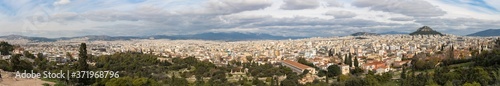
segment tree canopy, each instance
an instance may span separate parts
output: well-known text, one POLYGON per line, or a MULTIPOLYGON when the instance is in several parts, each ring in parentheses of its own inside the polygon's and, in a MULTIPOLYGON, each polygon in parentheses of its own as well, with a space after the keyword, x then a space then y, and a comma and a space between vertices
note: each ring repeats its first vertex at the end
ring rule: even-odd
POLYGON ((14 46, 8 43, 9 42, 1 41, 0 44, 0 51, 1 55, 11 55, 10 52, 14 50, 14 46))

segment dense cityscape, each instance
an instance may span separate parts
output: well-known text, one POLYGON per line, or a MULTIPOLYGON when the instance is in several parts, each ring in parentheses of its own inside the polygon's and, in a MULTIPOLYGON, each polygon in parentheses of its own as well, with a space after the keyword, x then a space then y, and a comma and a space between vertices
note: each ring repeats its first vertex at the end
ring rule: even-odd
MULTIPOLYGON (((492 43, 494 38, 475 37, 447 36, 424 35, 420 36, 400 35, 384 35, 382 36, 364 36, 361 38, 352 36, 324 38, 313 38, 293 40, 274 40, 252 41, 241 41, 231 42, 213 41, 191 40, 144 40, 122 41, 98 41, 88 42, 89 53, 96 56, 107 55, 123 52, 138 52, 167 57, 175 57, 184 58, 192 56, 202 61, 206 60, 218 65, 226 65, 230 61, 234 60, 244 62, 248 62, 245 57, 252 57, 258 64, 275 63, 285 60, 289 60, 296 61, 296 58, 304 58, 310 62, 314 62, 315 66, 325 69, 330 65, 342 63, 348 55, 361 58, 359 65, 382 62, 386 70, 393 70, 390 65, 397 64, 405 64, 409 61, 403 61, 402 58, 411 58, 420 53, 427 53, 437 58, 443 59, 449 56, 443 54, 452 48, 455 49, 453 58, 468 58, 472 57, 474 51, 478 53, 485 50, 489 50, 493 48, 492 43)), ((71 57, 78 59, 78 42, 63 42, 35 43, 22 44, 19 48, 14 49, 14 54, 21 54, 25 51, 36 54, 41 53, 51 61, 61 63, 69 61, 71 57)), ((9 56, 3 56, 3 59, 9 59, 9 56)), ((377 68, 368 70, 378 70, 377 68)))

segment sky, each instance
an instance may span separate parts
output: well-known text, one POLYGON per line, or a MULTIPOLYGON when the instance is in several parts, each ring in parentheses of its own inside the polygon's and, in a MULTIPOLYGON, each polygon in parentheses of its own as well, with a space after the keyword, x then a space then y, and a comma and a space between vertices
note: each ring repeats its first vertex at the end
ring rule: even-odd
POLYGON ((322 37, 339 36, 348 35, 357 32, 372 32, 377 33, 393 31, 404 32, 412 32, 423 26, 428 26, 439 32, 456 35, 465 35, 488 29, 500 29, 500 0, 0 0, 0 35, 19 35, 45 37, 66 37, 90 35, 133 36, 168 35, 184 35, 211 32, 226 32, 259 33, 269 34, 279 36, 293 36, 322 37))

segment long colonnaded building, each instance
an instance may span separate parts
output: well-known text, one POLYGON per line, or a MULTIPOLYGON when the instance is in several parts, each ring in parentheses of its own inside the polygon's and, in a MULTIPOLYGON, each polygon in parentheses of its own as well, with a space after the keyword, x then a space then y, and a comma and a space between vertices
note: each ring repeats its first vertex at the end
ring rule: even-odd
POLYGON ((316 74, 316 72, 315 68, 311 67, 308 66, 294 61, 286 60, 284 60, 280 63, 283 63, 281 64, 292 69, 294 73, 295 72, 299 74, 302 73, 306 70, 309 70, 309 73, 316 74))

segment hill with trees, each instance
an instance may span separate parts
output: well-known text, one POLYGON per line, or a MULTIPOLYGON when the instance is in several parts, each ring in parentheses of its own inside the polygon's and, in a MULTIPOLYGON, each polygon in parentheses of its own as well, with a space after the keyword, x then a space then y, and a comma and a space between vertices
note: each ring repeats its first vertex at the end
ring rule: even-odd
POLYGON ((438 32, 427 26, 424 26, 420 28, 416 31, 409 34, 410 35, 439 35, 443 36, 443 34, 442 34, 439 32, 438 32))
POLYGON ((380 35, 376 33, 362 32, 358 32, 356 33, 351 34, 351 36, 375 36, 380 35))

